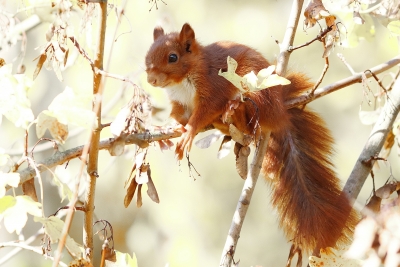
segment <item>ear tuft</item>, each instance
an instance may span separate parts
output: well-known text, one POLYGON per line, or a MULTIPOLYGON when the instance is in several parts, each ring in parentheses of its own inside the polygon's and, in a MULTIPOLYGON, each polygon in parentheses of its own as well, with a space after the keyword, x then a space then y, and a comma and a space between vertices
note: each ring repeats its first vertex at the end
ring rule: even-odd
POLYGON ((154 41, 158 39, 159 37, 164 35, 164 31, 162 27, 160 26, 158 26, 154 28, 153 35, 154 41))
POLYGON ((188 23, 185 23, 182 28, 181 32, 180 33, 180 41, 186 45, 186 49, 189 53, 190 47, 195 40, 195 35, 194 31, 188 23))

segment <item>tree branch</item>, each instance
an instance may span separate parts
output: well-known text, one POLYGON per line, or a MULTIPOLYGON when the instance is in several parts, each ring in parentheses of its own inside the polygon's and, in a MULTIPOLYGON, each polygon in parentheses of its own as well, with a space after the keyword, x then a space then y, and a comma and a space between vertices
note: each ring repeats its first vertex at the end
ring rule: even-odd
MULTIPOLYGON (((40 173, 47 170, 47 169, 55 167, 69 161, 82 155, 84 145, 80 145, 82 146, 75 147, 62 152, 58 151, 52 156, 42 161, 36 163, 38 169, 40 173)), ((170 132, 163 131, 165 132, 145 133, 133 134, 128 136, 125 141, 125 145, 135 144, 141 147, 147 147, 151 142, 179 137, 183 133, 176 131, 168 131, 170 132)), ((18 171, 20 175, 20 185, 34 178, 36 174, 35 169, 31 167, 26 168, 18 171)), ((109 138, 99 142, 99 150, 108 150, 112 145, 115 139, 113 138, 109 138)), ((12 187, 8 186, 7 185, 6 190, 8 190, 12 187)))
POLYGON ((266 133, 261 133, 259 141, 257 145, 253 160, 250 166, 250 169, 248 173, 233 217, 231 225, 225 245, 223 250, 222 257, 220 262, 220 266, 230 267, 233 261, 234 255, 242 226, 249 206, 262 165, 263 160, 266 153, 269 139, 270 135, 270 131, 266 133))
MULTIPOLYGON (((87 169, 90 179, 84 201, 85 212, 84 214, 83 237, 83 243, 85 250, 85 257, 89 262, 93 263, 93 255, 94 257, 93 248, 93 222, 94 208, 96 184, 97 178, 99 177, 98 170, 98 161, 100 136, 102 128, 101 123, 101 114, 103 93, 104 87, 103 85, 104 79, 102 74, 94 71, 93 76, 93 94, 95 98, 93 106, 93 110, 97 117, 97 128, 92 133, 90 144, 89 157, 87 169)), ((105 39, 107 16, 107 1, 103 1, 96 4, 99 12, 98 17, 98 22, 99 26, 97 34, 98 38, 94 62, 94 70, 99 69, 103 69, 104 50, 105 44, 105 39)))
MULTIPOLYGON (((364 72, 358 73, 329 85, 315 90, 313 94, 306 94, 291 100, 284 102, 288 109, 298 106, 304 105, 310 102, 323 96, 343 88, 356 83, 360 83, 362 80, 362 76, 364 72)), ((386 62, 369 69, 371 71, 364 73, 368 78, 372 76, 371 72, 375 74, 379 74, 399 64, 400 64, 400 55, 386 62)))
POLYGON ((352 201, 356 199, 366 179, 370 173, 375 161, 376 160, 370 160, 374 157, 378 156, 381 150, 389 132, 391 131, 393 124, 400 110, 400 79, 397 79, 392 90, 388 95, 387 100, 381 112, 379 117, 372 130, 367 142, 356 163, 347 181, 343 190, 352 201))
POLYGON ((292 48, 300 16, 304 0, 294 0, 292 6, 291 12, 289 18, 288 23, 282 43, 280 45, 280 53, 277 59, 276 73, 282 76, 286 73, 288 63, 291 51, 291 46, 292 48))

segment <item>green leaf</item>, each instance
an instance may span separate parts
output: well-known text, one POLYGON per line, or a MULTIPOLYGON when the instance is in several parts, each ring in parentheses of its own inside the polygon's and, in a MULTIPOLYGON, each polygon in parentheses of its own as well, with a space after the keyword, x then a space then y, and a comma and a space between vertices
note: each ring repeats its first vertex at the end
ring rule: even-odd
MULTIPOLYGON (((45 233, 49 236, 51 243, 55 243, 59 241, 64 225, 64 220, 63 222, 60 218, 53 216, 52 216, 48 218, 38 217, 34 217, 34 221, 39 222, 43 224, 45 233)), ((83 250, 82 246, 75 242, 73 238, 72 238, 68 235, 66 239, 66 241, 65 245, 70 254, 75 258, 79 258, 82 256, 83 250)))
POLYGON ((387 27, 392 34, 396 36, 399 36, 400 34, 400 22, 398 19, 397 21, 393 21, 388 24, 387 27))
MULTIPOLYGON (((8 64, 0 68, 0 116, 3 115, 9 120, 17 127, 27 128, 30 122, 34 121, 34 116, 32 111, 30 107, 31 105, 29 100, 26 95, 27 91, 32 85, 32 80, 28 79, 24 74, 18 74, 12 75, 12 65, 8 64)), ((1 124, 1 118, 0 121, 1 124)))
MULTIPOLYGON (((13 207, 16 203, 16 199, 12 196, 5 196, 1 198, 0 199, 0 215, 7 209, 13 207)), ((0 219, 1 221, 1 217, 0 219)))
POLYGON ((122 253, 118 251, 116 251, 116 259, 117 257, 116 265, 119 267, 136 267, 138 266, 136 257, 134 253, 133 253, 132 257, 127 253, 122 253))
POLYGON ((16 196, 15 199, 16 203, 12 206, 6 209, 2 214, 4 220, 4 224, 6 229, 10 234, 15 231, 18 235, 27 222, 27 213, 28 213, 34 216, 41 216, 42 212, 41 207, 41 203, 36 202, 32 200, 29 196, 16 196))
POLYGON ((0 171, 0 198, 4 196, 5 196, 6 191, 5 188, 7 185, 14 187, 18 187, 18 185, 20 181, 20 174, 18 173, 4 173, 0 171))

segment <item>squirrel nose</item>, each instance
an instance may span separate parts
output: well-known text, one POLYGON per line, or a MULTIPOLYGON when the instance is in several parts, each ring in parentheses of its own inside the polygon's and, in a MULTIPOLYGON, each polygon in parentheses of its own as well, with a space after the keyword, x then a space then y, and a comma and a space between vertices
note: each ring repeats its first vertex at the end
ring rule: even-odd
POLYGON ((157 80, 155 76, 154 78, 154 76, 149 74, 147 78, 148 83, 149 83, 154 86, 155 85, 157 84, 157 80))

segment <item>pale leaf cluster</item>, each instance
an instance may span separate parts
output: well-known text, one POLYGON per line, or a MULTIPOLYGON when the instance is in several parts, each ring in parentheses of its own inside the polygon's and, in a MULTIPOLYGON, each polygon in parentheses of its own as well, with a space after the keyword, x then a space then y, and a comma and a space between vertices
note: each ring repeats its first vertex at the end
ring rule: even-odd
POLYGON ((0 68, 0 123, 1 125, 2 115, 3 115, 9 120, 17 127, 27 128, 30 122, 34 121, 34 116, 31 109, 31 105, 30 101, 27 97, 27 91, 32 87, 32 81, 23 74, 12 74, 12 65, 8 64, 0 68))
POLYGON ((96 114, 91 109, 91 105, 93 98, 92 94, 85 93, 80 90, 75 90, 69 87, 66 87, 63 92, 56 96, 53 100, 48 109, 43 111, 39 114, 36 126, 37 137, 40 138, 44 135, 46 130, 49 130, 51 136, 61 143, 65 142, 68 136, 68 125, 76 125, 91 130, 97 126, 96 114))

